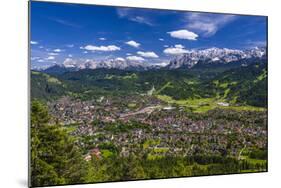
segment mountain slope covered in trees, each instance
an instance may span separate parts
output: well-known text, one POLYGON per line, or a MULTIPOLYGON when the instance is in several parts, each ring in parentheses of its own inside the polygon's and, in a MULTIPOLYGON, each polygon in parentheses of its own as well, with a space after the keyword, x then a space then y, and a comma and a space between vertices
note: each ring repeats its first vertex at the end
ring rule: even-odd
POLYGON ((133 94, 144 95, 150 92, 154 95, 164 95, 169 96, 176 100, 190 99, 211 98, 221 99, 233 104, 248 105, 260 107, 267 107, 267 63, 253 63, 249 65, 233 68, 224 68, 220 69, 207 67, 203 68, 188 69, 166 70, 131 71, 112 69, 95 69, 97 70, 86 69, 73 72, 66 72, 60 75, 54 74, 49 75, 45 73, 33 71, 31 75, 32 98, 42 99, 43 100, 56 99, 62 96, 67 95, 86 100, 92 98, 109 95, 110 96, 116 95, 133 94))

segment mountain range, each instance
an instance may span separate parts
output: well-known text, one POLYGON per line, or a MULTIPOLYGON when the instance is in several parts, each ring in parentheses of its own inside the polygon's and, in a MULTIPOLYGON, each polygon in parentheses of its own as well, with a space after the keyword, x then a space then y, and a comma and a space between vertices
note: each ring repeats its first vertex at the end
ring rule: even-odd
POLYGON ((258 48, 243 50, 236 50, 225 48, 207 48, 209 49, 199 50, 193 50, 180 56, 179 56, 172 60, 170 62, 166 67, 170 69, 176 69, 185 67, 187 68, 191 68, 201 64, 229 64, 236 63, 244 66, 254 60, 266 59, 266 48, 258 48))
POLYGON ((166 63, 166 62, 158 64, 128 60, 127 59, 119 58, 98 61, 91 59, 76 59, 68 58, 61 64, 57 64, 46 69, 40 71, 47 73, 58 74, 64 73, 70 71, 76 71, 84 69, 111 69, 128 70, 141 71, 155 69, 166 69, 170 70, 183 68, 187 69, 212 66, 229 66, 233 67, 246 66, 254 62, 263 61, 267 61, 267 55, 265 47, 258 47, 250 49, 242 50, 231 49, 225 48, 217 48, 213 47, 213 48, 202 49, 198 50, 191 50, 186 53, 176 56, 166 63))
POLYGON ((262 107, 267 107, 267 62, 252 63, 247 66, 242 66, 234 68, 222 69, 213 68, 193 69, 174 69, 170 70, 164 69, 141 71, 99 68, 101 69, 84 69, 77 71, 69 71, 62 74, 51 73, 46 73, 35 71, 31 71, 32 98, 36 98, 41 100, 50 100, 57 99, 63 96, 69 96, 85 100, 90 100, 94 98, 98 98, 104 96, 123 96, 151 94, 155 95, 168 96, 174 100, 199 99, 206 99, 226 101, 234 105, 248 105, 262 107))

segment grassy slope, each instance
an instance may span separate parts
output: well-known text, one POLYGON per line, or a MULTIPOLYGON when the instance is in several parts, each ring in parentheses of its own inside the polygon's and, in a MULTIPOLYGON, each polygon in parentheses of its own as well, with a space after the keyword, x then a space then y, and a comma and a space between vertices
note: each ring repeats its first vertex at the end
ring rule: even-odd
POLYGON ((163 101, 167 102, 169 104, 173 104, 185 107, 193 111, 194 112, 201 113, 206 112, 209 110, 215 109, 216 108, 231 109, 241 111, 241 110, 254 111, 263 111, 267 109, 260 107, 248 106, 250 105, 236 106, 231 105, 229 106, 222 106, 217 103, 221 102, 225 102, 224 99, 210 98, 189 99, 180 100, 176 100, 169 96, 163 95, 156 95, 156 97, 163 101))
POLYGON ((47 100, 54 99, 64 95, 68 95, 86 100, 96 97, 111 95, 117 96, 130 95, 146 95, 151 88, 155 88, 154 94, 160 99, 168 103, 186 107, 196 112, 204 112, 218 107, 223 108, 239 110, 264 110, 267 104, 267 64, 259 64, 229 70, 222 72, 216 72, 205 70, 200 71, 186 70, 163 70, 139 72, 101 69, 95 70, 85 70, 66 73, 57 77, 37 72, 32 72, 32 98, 39 98, 47 100), (231 105, 225 107, 218 105, 219 102, 226 102, 231 105))

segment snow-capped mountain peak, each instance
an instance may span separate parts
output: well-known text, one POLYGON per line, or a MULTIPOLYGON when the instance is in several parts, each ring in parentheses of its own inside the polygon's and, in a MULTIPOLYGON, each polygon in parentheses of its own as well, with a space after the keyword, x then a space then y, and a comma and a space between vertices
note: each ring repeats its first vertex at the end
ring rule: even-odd
POLYGON ((200 62, 201 63, 205 64, 218 63, 226 64, 232 62, 237 62, 237 61, 250 59, 257 58, 265 58, 266 54, 266 48, 257 48, 244 50, 240 50, 224 48, 220 48, 212 47, 213 48, 209 48, 200 50, 192 50, 187 53, 181 55, 176 57, 170 61, 170 64, 166 66, 170 69, 175 69, 184 67, 191 68, 200 62))
POLYGON ((226 64, 236 62, 241 64, 246 65, 254 59, 261 59, 266 58, 266 48, 256 48, 243 50, 239 50, 226 48, 219 48, 213 47, 211 48, 196 50, 193 49, 181 55, 175 57, 169 61, 165 61, 157 63, 151 63, 142 61, 130 60, 119 57, 112 59, 108 59, 99 61, 92 59, 78 59, 66 58, 62 64, 54 65, 61 68, 66 69, 72 70, 91 69, 97 69, 102 68, 109 69, 132 70, 143 70, 164 68, 170 69, 187 68, 191 68, 198 64, 226 64))

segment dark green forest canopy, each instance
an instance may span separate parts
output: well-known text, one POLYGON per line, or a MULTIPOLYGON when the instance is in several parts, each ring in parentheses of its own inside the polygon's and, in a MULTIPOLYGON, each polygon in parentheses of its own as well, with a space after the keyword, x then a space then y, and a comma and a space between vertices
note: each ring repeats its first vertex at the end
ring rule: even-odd
POLYGON ((169 96, 176 100, 187 99, 216 98, 243 105, 248 105, 260 107, 267 107, 267 63, 253 63, 248 66, 229 69, 212 69, 208 68, 196 69, 162 70, 136 71, 129 71, 109 69, 101 69, 93 70, 87 69, 74 72, 67 72, 59 75, 55 74, 50 74, 32 71, 31 78, 31 96, 34 98, 47 101, 57 99, 65 95, 86 100, 97 98, 101 96, 111 96, 134 95, 146 94, 150 90, 154 88, 153 94, 158 95, 164 95, 169 96))

